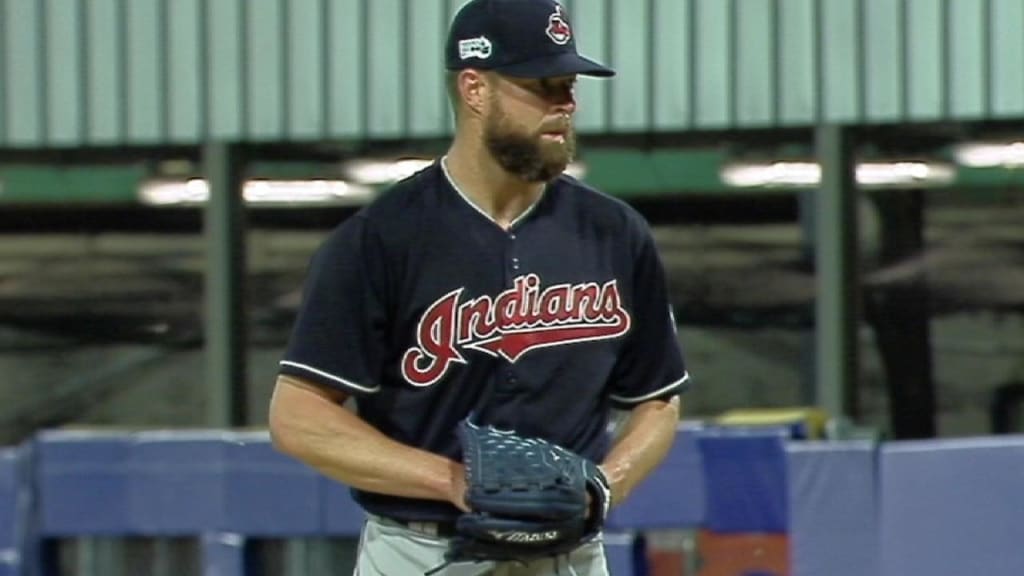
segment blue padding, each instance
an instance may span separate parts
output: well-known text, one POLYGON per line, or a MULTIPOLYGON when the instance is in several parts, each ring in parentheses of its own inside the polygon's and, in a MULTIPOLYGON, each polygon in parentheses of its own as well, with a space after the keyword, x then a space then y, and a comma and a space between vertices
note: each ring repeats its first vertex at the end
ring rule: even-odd
POLYGON ((193 534, 221 526, 223 517, 223 504, 222 491, 226 432, 210 431, 176 432, 150 432, 136 434, 130 462, 129 496, 132 516, 132 530, 147 535, 182 535, 193 534))
POLYGON ((780 533, 787 531, 787 492, 784 445, 792 430, 787 427, 713 427, 699 432, 697 438, 705 473, 706 512, 704 527, 719 533, 745 533, 749 532, 780 533))
POLYGON ((169 536, 195 534, 211 530, 242 533, 252 536, 282 537, 320 534, 326 530, 335 534, 358 535, 364 515, 348 494, 348 489, 273 449, 265 432, 241 433, 213 430, 209 431, 159 431, 121 434, 65 431, 43 432, 38 438, 38 480, 41 534, 53 536, 141 534, 169 536))
POLYGON ((788 504, 789 535, 792 576, 856 576, 875 575, 879 574, 878 499, 876 482, 877 446, 874 442, 852 441, 848 442, 794 442, 787 445, 788 504))
POLYGON ((1014 437, 889 443, 881 450, 881 555, 883 576, 925 575, 930 576, 1019 576, 1024 574, 1024 437, 1014 437))
POLYGON ((336 536, 358 537, 361 533, 365 519, 365 514, 363 510, 353 499, 348 487, 326 477, 320 479, 323 498, 323 524, 325 533, 336 536))
POLYGON ((294 536, 318 534, 322 528, 321 482, 319 473, 274 450, 270 443, 268 433, 237 433, 226 447, 225 460, 224 495, 225 516, 222 530, 242 532, 251 536, 294 536))
POLYGON ((623 504, 613 509, 607 521, 609 528, 619 530, 697 527, 703 522, 705 512, 704 477, 700 452, 697 445, 697 432, 702 429, 702 424, 687 422, 679 427, 673 447, 665 459, 623 504))
POLYGON ((88 432, 48 431, 37 436, 36 449, 36 466, 40 529, 43 536, 122 534, 129 531, 130 523, 128 463, 133 442, 130 436, 123 434, 88 432))

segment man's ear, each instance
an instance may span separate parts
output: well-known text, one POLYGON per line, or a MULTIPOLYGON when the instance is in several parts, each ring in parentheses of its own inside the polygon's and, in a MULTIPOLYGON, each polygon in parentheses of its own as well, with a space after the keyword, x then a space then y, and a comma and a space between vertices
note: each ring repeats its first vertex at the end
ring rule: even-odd
POLYGON ((482 113, 486 104, 488 97, 488 91, 493 89, 492 84, 484 72, 473 69, 465 69, 459 73, 457 81, 459 92, 463 102, 467 109, 478 115, 482 113))

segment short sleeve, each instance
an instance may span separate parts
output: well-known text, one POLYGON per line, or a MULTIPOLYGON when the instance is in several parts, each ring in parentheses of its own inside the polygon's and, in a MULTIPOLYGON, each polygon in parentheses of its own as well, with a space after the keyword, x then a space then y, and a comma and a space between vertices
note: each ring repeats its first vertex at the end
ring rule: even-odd
POLYGON ((617 408, 627 408, 649 400, 670 398, 686 390, 690 383, 678 338, 663 265, 648 227, 642 221, 635 243, 632 299, 632 325, 615 366, 610 383, 610 399, 617 408))
POLYGON ((387 330, 387 310, 384 300, 386 281, 385 257, 379 237, 372 232, 366 219, 357 213, 340 225, 319 248, 312 258, 304 287, 302 300, 284 357, 280 362, 280 373, 292 375, 356 395, 376 393, 379 389, 387 330))

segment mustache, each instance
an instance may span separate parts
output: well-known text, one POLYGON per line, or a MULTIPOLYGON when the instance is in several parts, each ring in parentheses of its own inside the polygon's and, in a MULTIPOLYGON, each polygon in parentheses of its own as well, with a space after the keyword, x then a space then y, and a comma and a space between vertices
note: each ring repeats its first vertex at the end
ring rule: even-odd
POLYGON ((563 120, 561 121, 555 121, 543 124, 541 126, 537 131, 537 134, 552 133, 556 132, 561 133, 569 133, 572 129, 572 122, 568 120, 563 120))

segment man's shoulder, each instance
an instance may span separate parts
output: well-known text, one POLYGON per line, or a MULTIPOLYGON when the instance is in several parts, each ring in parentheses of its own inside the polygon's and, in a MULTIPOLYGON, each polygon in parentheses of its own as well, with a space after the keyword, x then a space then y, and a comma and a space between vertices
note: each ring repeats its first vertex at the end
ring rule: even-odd
POLYGON ((419 208, 430 203, 432 198, 436 197, 437 188, 442 184, 440 176, 441 172, 438 164, 434 163, 416 173, 401 180, 384 189, 376 198, 361 211, 361 216, 376 225, 401 225, 407 220, 416 216, 419 208))
POLYGON ((353 238, 370 239, 382 247, 389 247, 393 248, 395 244, 409 241, 416 227, 415 222, 423 215, 423 208, 431 203, 431 198, 436 198, 437 177, 436 163, 385 188, 368 204, 338 224, 324 243, 328 246, 345 246, 350 244, 353 238))
POLYGON ((561 196, 567 201, 578 206, 581 212, 598 221, 611 225, 617 225, 627 229, 646 228, 645 221, 640 213, 632 206, 623 200, 597 189, 566 174, 562 174, 557 180, 561 196))

